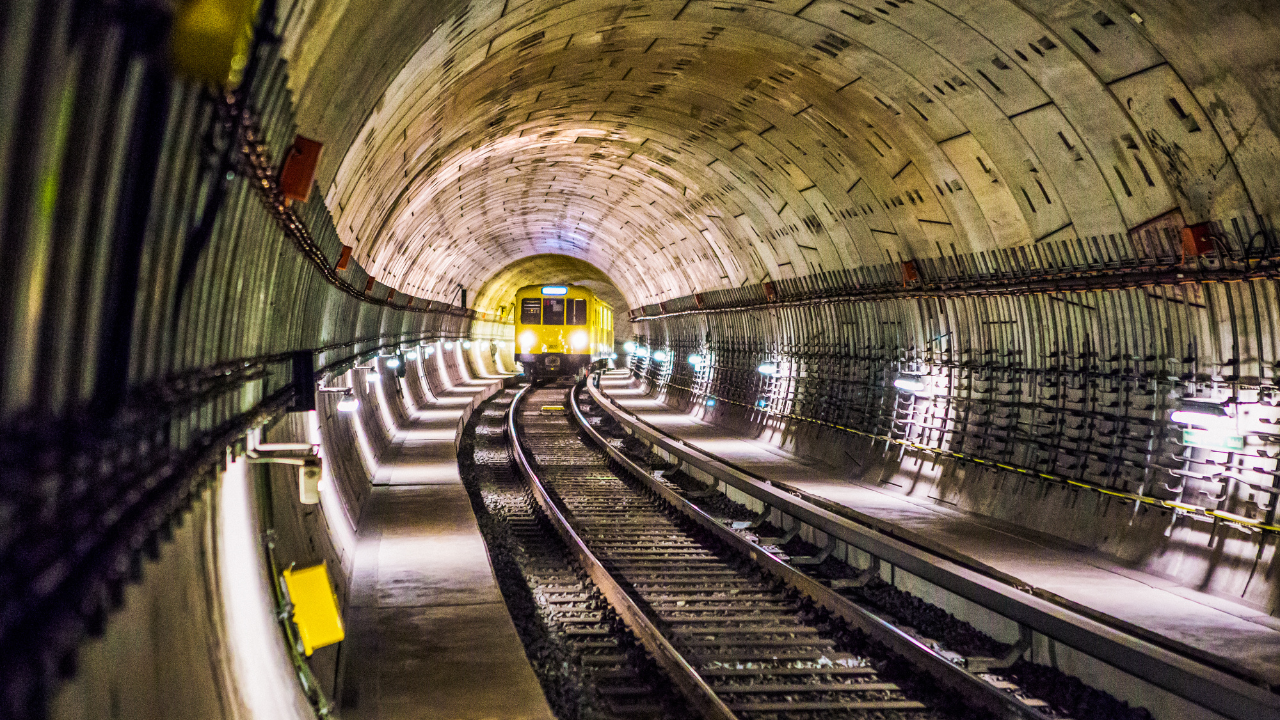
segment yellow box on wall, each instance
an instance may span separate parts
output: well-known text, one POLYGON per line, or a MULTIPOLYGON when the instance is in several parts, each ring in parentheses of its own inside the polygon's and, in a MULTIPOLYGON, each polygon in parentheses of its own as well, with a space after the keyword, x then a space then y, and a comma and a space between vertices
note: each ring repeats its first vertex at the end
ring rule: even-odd
POLYGON ((182 74, 220 89, 234 89, 240 84, 252 41, 254 19, 257 13, 260 0, 186 0, 176 8, 171 37, 171 55, 176 70, 182 74))
POLYGON ((298 629, 306 655, 310 656, 315 649, 342 641, 345 635, 335 595, 329 579, 325 562, 309 567, 284 570, 282 574, 293 609, 292 619, 298 629))

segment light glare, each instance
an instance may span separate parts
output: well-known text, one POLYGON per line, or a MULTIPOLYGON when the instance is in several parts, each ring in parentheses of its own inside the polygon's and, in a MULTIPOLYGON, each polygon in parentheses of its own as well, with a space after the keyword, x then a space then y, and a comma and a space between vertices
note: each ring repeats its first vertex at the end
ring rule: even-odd
POLYGON ((893 383, 896 389, 915 394, 922 394, 926 391, 927 385, 922 377, 914 375, 902 375, 895 379, 893 383))

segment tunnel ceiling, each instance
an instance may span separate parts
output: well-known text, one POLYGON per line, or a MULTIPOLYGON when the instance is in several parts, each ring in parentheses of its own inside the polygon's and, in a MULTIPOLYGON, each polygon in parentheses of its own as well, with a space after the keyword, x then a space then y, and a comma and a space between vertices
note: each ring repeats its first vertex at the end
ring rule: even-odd
POLYGON ((572 284, 586 286, 617 311, 625 311, 625 300, 610 278, 597 268, 586 262, 570 256, 545 254, 525 257, 515 261, 498 271, 490 278, 475 296, 475 307, 494 308, 511 305, 516 291, 522 287, 534 284, 572 284))
POLYGON ((350 20, 347 5, 314 6, 303 35, 293 41, 301 128, 329 142, 320 180, 343 239, 376 278, 412 294, 447 300, 459 283, 475 291, 516 259, 543 254, 572 255, 604 271, 633 306, 711 289, 908 259, 1020 246, 1040 241, 1118 233, 1178 210, 1188 223, 1275 210, 1279 144, 1274 130, 1280 19, 1273 3, 1063 2, 1056 0, 900 0, 857 4, 827 0, 630 2, 478 0, 412 13, 404 2, 350 20))

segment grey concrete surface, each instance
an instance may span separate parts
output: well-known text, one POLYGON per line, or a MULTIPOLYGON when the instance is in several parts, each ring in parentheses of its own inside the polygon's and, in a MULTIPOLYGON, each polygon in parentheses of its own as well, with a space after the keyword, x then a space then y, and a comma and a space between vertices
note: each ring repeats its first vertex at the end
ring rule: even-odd
MULTIPOLYGON (((376 415, 394 423, 386 429, 391 445, 373 474, 374 486, 357 530, 355 569, 347 618, 347 654, 338 697, 343 720, 467 720, 552 718, 499 591, 479 528, 457 469, 454 434, 481 399, 501 385, 501 380, 472 381, 455 377, 431 402, 411 385, 409 393, 389 382, 378 394, 379 400, 394 405, 409 397, 410 403, 376 415)), ((444 375, 443 363, 427 363, 427 372, 444 375)), ((418 363, 411 363, 410 372, 419 372, 418 363)))
POLYGON ((789 454, 764 441, 695 418, 648 395, 622 373, 606 375, 600 387, 619 404, 659 428, 756 475, 789 484, 838 503, 862 515, 869 522, 992 569, 1115 618, 1217 656, 1271 683, 1280 683, 1280 621, 1256 609, 1180 585, 1170 580, 1123 566, 1110 557, 1049 535, 972 513, 950 509, 926 497, 907 494, 900 488, 848 478, 849 473, 837 466, 789 454))

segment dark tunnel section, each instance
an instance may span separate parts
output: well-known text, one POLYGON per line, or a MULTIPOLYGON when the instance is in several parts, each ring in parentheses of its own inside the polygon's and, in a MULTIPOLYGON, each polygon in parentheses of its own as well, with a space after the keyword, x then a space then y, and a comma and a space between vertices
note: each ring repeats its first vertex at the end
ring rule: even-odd
MULTIPOLYGON (((0 84, 0 254, 7 259, 7 280, 0 284, 0 676, 0 716, 17 719, 40 716, 58 682, 77 673, 77 648, 102 632, 128 601, 150 607, 157 622, 174 602, 170 638, 156 637, 151 659, 171 686, 217 687, 218 614, 196 596, 156 601, 136 584, 184 587, 172 558, 211 552, 198 531, 216 511, 210 489, 230 447, 244 449, 246 432, 316 405, 312 377, 344 367, 382 347, 463 334, 476 313, 395 293, 354 264, 335 272, 340 244, 322 200, 287 206, 274 184, 273 168, 294 139, 292 110, 277 42, 258 42, 241 90, 224 96, 172 79, 164 57, 164 17, 151 3, 66 2, 8 2, 0 12, 0 46, 7 61, 0 84), (184 674, 205 646, 204 675, 184 674)), ((199 709, 203 691, 171 701, 199 709)))

